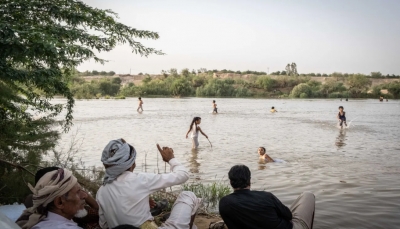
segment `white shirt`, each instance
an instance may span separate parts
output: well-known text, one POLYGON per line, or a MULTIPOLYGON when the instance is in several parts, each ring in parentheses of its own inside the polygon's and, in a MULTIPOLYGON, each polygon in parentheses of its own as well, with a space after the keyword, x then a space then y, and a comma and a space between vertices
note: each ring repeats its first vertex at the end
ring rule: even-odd
POLYGON ((60 215, 56 214, 57 213, 48 212, 48 214, 46 218, 45 218, 37 224, 32 227, 31 229, 83 229, 76 224, 76 223, 71 220, 69 220, 60 215))
POLYGON ((200 131, 196 128, 196 124, 194 123, 191 130, 192 134, 191 132, 191 138, 198 137, 198 132, 200 131))
POLYGON ((181 184, 185 182, 189 179, 189 174, 187 170, 183 165, 179 163, 177 159, 173 158, 169 162, 172 172, 164 174, 142 173, 133 173, 129 171, 125 171, 120 175, 112 183, 101 186, 96 195, 96 199, 100 207, 99 210, 99 223, 102 228, 113 228, 122 224, 128 224, 138 227, 146 221, 149 220, 154 220, 150 212, 149 199, 149 195, 154 192, 170 186, 181 184))

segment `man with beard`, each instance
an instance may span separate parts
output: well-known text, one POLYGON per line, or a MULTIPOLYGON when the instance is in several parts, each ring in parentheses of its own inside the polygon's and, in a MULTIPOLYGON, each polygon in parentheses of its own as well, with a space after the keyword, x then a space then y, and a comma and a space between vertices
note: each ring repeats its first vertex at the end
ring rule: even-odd
POLYGON ((76 177, 72 175, 72 172, 66 169, 61 168, 45 173, 38 181, 35 187, 29 184, 28 185, 32 192, 33 192, 32 199, 33 206, 24 211, 17 221, 17 223, 21 228, 26 229, 83 229, 71 220, 80 210, 83 210, 86 202, 87 194, 81 188, 77 181, 76 177))

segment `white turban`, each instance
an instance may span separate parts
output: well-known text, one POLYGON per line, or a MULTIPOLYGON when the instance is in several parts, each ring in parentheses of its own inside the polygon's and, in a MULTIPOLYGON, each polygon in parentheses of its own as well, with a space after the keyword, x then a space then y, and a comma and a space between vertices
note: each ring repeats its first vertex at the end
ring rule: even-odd
POLYGON ((27 184, 33 193, 32 201, 33 199, 33 206, 25 210, 21 216, 17 221, 17 224, 21 226, 24 229, 29 229, 38 223, 47 216, 43 215, 38 212, 38 206, 46 207, 50 203, 57 197, 65 194, 71 190, 77 183, 77 179, 68 169, 60 169, 46 173, 43 177, 40 178, 35 187, 33 188, 31 184, 27 184))
POLYGON ((116 139, 118 140, 113 140, 109 142, 103 151, 101 160, 106 167, 105 178, 104 176, 103 185, 106 185, 107 183, 111 183, 121 174, 132 166, 135 161, 136 156, 136 152, 134 148, 131 149, 130 145, 125 142, 125 141, 121 139, 116 139))

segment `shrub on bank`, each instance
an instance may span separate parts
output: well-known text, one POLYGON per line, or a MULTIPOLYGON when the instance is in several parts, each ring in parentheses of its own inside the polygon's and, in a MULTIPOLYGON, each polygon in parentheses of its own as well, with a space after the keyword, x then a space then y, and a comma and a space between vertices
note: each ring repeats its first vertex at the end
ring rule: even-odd
POLYGON ((307 96, 307 99, 312 93, 311 88, 308 84, 304 83, 301 83, 299 84, 293 88, 290 94, 291 97, 295 98, 299 98, 301 94, 306 94, 302 97, 307 96))

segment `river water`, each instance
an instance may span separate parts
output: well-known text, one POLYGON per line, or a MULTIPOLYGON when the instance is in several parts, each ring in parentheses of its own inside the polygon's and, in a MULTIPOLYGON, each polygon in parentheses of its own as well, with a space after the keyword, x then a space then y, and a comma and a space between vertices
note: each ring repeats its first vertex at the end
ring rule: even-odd
POLYGON ((302 191, 312 191, 316 197, 316 210, 314 228, 400 228, 400 101, 380 102, 376 100, 352 100, 346 101, 333 100, 217 99, 219 115, 211 114, 211 99, 199 98, 178 99, 144 98, 143 113, 136 112, 137 100, 132 98, 124 100, 87 100, 77 101, 74 110, 74 125, 71 132, 62 136, 61 145, 68 146, 72 135, 77 130, 77 137, 84 140, 79 150, 83 160, 87 165, 101 166, 100 158, 102 150, 109 140, 122 137, 135 146, 138 153, 136 171, 164 172, 164 164, 160 156, 157 157, 156 143, 174 148, 175 156, 191 171, 191 181, 211 182, 216 181, 226 182, 229 169, 236 164, 246 164, 252 172, 252 189, 271 191, 288 207, 302 191), (202 120, 201 127, 212 143, 212 149, 206 138, 199 136, 200 146, 197 152, 191 150, 191 141, 185 135, 194 116, 200 116, 202 120), (264 146, 271 157, 284 160, 284 163, 259 164, 257 150, 258 146, 264 146), (340 105, 344 106, 350 128, 341 130, 337 127, 336 116, 340 105), (273 105, 279 111, 273 114, 268 111, 273 105))

